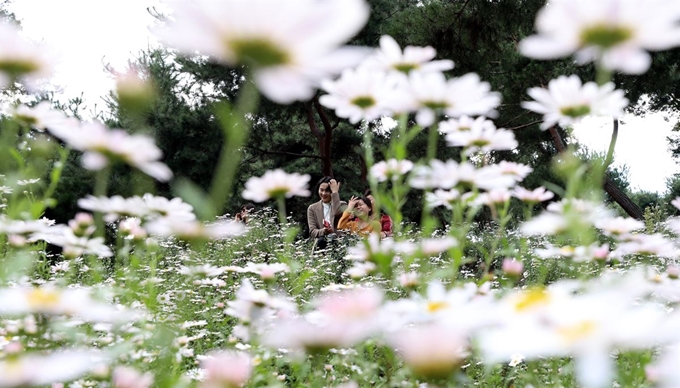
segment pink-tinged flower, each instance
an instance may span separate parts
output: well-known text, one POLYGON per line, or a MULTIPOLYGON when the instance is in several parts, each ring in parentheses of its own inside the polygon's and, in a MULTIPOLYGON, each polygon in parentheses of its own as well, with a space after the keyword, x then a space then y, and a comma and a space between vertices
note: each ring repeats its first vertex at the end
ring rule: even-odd
POLYGON ((4 89, 10 85, 15 81, 20 81, 30 88, 33 88, 39 79, 48 77, 52 72, 52 67, 50 63, 50 56, 46 48, 31 41, 22 36, 19 29, 15 23, 0 21, 0 89, 4 89))
POLYGON ((406 272, 398 275, 398 280, 400 285, 405 288, 413 288, 417 287, 420 283, 420 275, 416 272, 406 272))
POLYGON ((514 196, 524 202, 531 203, 536 203, 546 201, 554 197, 555 194, 541 186, 531 191, 519 186, 514 188, 513 194, 514 196))
POLYGON ((502 263, 502 270, 507 276, 515 278, 519 278, 523 273, 524 267, 522 261, 517 261, 513 259, 505 258, 502 263))
POLYGON ((360 66, 381 71, 396 71, 407 74, 411 72, 439 72, 453 69, 454 65, 453 61, 449 60, 433 60, 436 56, 436 50, 430 46, 422 47, 410 46, 406 46, 403 51, 395 40, 391 36, 383 35, 380 39, 380 47, 375 54, 366 59, 360 66))
POLYGON ((342 348, 352 346, 375 332, 378 328, 377 315, 383 299, 383 293, 377 289, 361 288, 352 289, 326 293, 315 301, 317 309, 301 317, 277 321, 271 331, 267 333, 263 341, 269 346, 310 353, 324 352, 332 348, 342 348))
POLYGON ((135 369, 123 366, 117 366, 112 373, 113 388, 149 388, 153 383, 154 379, 152 374, 148 372, 143 374, 135 369))
POLYGON ((495 114, 495 109, 500 103, 500 93, 492 92, 489 83, 481 81, 478 75, 474 73, 470 73, 458 78, 447 80, 442 73, 428 73, 424 74, 415 72, 409 75, 410 92, 412 97, 414 109, 417 111, 416 120, 419 125, 426 127, 434 124, 439 114, 444 114, 452 117, 484 115, 490 116, 495 114))
POLYGON ((530 88, 527 93, 536 101, 522 102, 523 108, 543 115, 543 122, 540 127, 543 131, 557 124, 563 127, 567 127, 577 123, 586 116, 610 116, 616 118, 623 116, 623 109, 630 103, 624 96, 624 91, 615 89, 615 85, 610 82, 600 86, 593 82, 582 83, 579 77, 575 75, 568 76, 561 76, 550 81, 547 88, 530 88))
POLYGON ((345 69, 340 78, 334 81, 326 80, 322 81, 322 87, 328 94, 320 97, 319 102, 323 105, 334 110, 338 117, 346 118, 352 123, 357 123, 362 120, 372 121, 405 109, 408 97, 398 86, 400 79, 393 74, 379 71, 373 71, 363 68, 356 69, 345 69))
POLYGON ((280 169, 266 171, 262 177, 252 177, 245 183, 245 189, 242 194, 243 198, 258 202, 263 202, 269 199, 284 198, 282 197, 290 198, 294 196, 302 196, 306 197, 310 195, 308 188, 308 184, 311 177, 307 174, 303 175, 296 173, 289 174, 280 169))
POLYGON ((680 4, 672 1, 649 1, 611 0, 587 1, 554 0, 540 10, 536 20, 536 27, 538 34, 525 38, 520 44, 520 50, 523 55, 538 59, 553 59, 575 54, 576 61, 582 64, 593 61, 609 70, 618 70, 630 74, 640 74, 646 72, 652 62, 650 56, 645 50, 655 51, 668 49, 680 45, 680 29, 676 23, 680 18, 680 4))
POLYGON ((680 278, 680 267, 673 265, 671 265, 667 267, 666 272, 669 278, 672 279, 676 279, 680 278))
POLYGON ((391 336, 390 342, 404 362, 416 375, 426 378, 446 378, 455 372, 469 355, 467 342, 464 335, 445 325, 433 324, 420 326, 398 332, 391 336))
POLYGON ((413 166, 413 162, 405 159, 400 160, 394 159, 390 159, 385 161, 381 161, 373 165, 370 170, 371 176, 379 182, 383 182, 389 180, 395 180, 412 170, 413 166))
POLYGON ((111 130, 99 122, 82 124, 79 129, 69 128, 50 128, 50 132, 73 148, 84 152, 82 163, 85 168, 91 170, 100 170, 106 167, 113 161, 122 161, 156 179, 160 181, 168 181, 172 176, 171 170, 163 163, 159 161, 163 156, 161 151, 156 145, 153 139, 145 135, 131 135, 121 129, 115 129, 111 130))
POLYGON ((10 358, 0 361, 0 387, 16 387, 39 386, 73 380, 93 370, 97 365, 106 360, 101 354, 92 351, 78 350, 55 352, 43 355, 29 354, 14 358, 10 358))
POLYGON ((367 320, 373 317, 378 311, 383 299, 383 292, 374 288, 362 288, 364 287, 332 293, 328 293, 322 296, 316 301, 317 311, 323 314, 331 320, 336 322, 341 321, 367 320))
POLYGON ((202 388, 235 388, 242 387, 250 378, 253 367, 251 358, 247 353, 232 351, 223 351, 212 353, 207 355, 202 362, 202 368, 205 372, 205 380, 198 385, 202 388))
POLYGON ((290 103, 297 100, 310 100, 320 80, 338 73, 343 69, 355 65, 367 55, 370 51, 354 47, 338 47, 359 32, 368 19, 369 9, 364 0, 331 1, 305 0, 288 1, 278 0, 220 1, 201 0, 193 2, 177 1, 173 3, 173 14, 164 27, 156 30, 161 40, 189 55, 202 54, 230 66, 245 64, 253 68, 255 80, 260 90, 267 98, 279 103, 290 103))

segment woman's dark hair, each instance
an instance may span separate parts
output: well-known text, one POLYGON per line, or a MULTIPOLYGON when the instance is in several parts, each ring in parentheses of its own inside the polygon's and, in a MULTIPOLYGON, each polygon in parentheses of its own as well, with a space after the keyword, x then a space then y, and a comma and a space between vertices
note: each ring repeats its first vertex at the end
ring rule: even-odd
POLYGON ((315 189, 316 192, 318 193, 320 185, 324 183, 330 183, 331 180, 335 178, 328 176, 323 176, 317 183, 315 189))
POLYGON ((240 208, 240 212, 241 212, 245 210, 251 211, 249 210, 255 209, 255 208, 254 204, 250 203, 244 203, 240 208))

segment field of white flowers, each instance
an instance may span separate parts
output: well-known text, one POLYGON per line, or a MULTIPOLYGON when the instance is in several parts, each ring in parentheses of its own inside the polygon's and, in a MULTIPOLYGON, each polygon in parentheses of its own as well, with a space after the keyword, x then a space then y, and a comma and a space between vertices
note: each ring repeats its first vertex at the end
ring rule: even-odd
MULTIPOLYGON (((174 15, 156 32, 165 43, 191 56, 198 52, 226 65, 246 65, 250 72, 236 102, 222 107, 232 113, 223 124, 227 143, 216 171, 230 183, 235 171, 234 153, 244 141, 233 131, 247 133, 261 93, 278 104, 310 99, 319 86, 325 93, 319 103, 354 123, 391 116, 398 122, 385 155, 373 156, 370 131, 365 131, 364 146, 377 206, 395 220, 393 238, 346 236, 317 251, 286 214, 286 198, 310 195, 309 176, 277 170, 249 179, 242 197, 264 204, 245 225, 219 214, 228 191, 219 179, 207 193, 194 192, 206 205, 200 212, 181 198, 106 196, 111 165, 122 162, 162 182, 173 178, 153 138, 67 117, 47 104, 12 107, 0 125, 0 198, 0 387, 131 387, 357 386, 605 387, 680 386, 680 316, 674 307, 680 302, 679 219, 646 222, 618 216, 602 203, 602 178, 611 161, 616 136, 605 160, 586 165, 566 152, 555 163, 554 169, 565 179, 566 187, 525 189, 519 185, 533 169, 511 162, 490 163, 485 153, 516 149, 515 134, 488 121, 500 103, 500 95, 474 73, 446 79, 453 62, 438 59, 432 47, 402 47, 385 35, 377 50, 340 46, 362 28, 370 12, 364 0, 226 1, 177 2, 174 15), (77 201, 82 211, 62 226, 42 217, 48 207, 58 206, 52 198, 69 152, 81 152, 83 166, 97 175, 92 194, 77 201), (449 219, 441 226, 427 210, 418 224, 402 223, 401 208, 412 190, 425 191, 424 209, 445 206, 449 219), (405 150, 415 134, 429 126, 430 144, 426 159, 410 161, 405 150), (437 160, 434 144, 443 135, 450 147, 462 147, 462 160, 437 160), (511 220, 510 203, 526 209, 522 220, 511 220), (491 213, 492 223, 473 222, 481 210, 491 213), (418 125, 408 127, 409 114, 418 125)), ((554 0, 537 15, 537 33, 518 44, 521 54, 542 60, 574 55, 578 63, 596 62, 598 82, 584 82, 575 75, 558 77, 545 88, 529 88, 525 109, 544 115, 543 129, 570 125, 589 114, 619 117, 629 102, 610 80, 613 71, 639 75, 650 67, 649 51, 680 46, 680 3, 621 0, 582 2, 554 0)), ((41 47, 23 38, 14 24, 0 23, 0 88, 20 82, 30 88, 50 73, 51 64, 41 47)), ((118 96, 133 102, 147 95, 143 80, 130 73, 119 83, 118 96)))

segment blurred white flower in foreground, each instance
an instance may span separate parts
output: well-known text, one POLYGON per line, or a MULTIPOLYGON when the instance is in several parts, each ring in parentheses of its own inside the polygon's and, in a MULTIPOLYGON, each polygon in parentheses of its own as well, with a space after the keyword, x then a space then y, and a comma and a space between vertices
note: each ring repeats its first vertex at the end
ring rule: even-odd
POLYGON ((468 344, 464 333, 457 332, 455 328, 448 327, 438 324, 431 324, 403 330, 391 336, 390 342, 404 362, 416 375, 429 378, 445 378, 453 374, 468 356, 468 344))
POLYGON ((582 83, 579 77, 575 75, 568 76, 561 76, 550 81, 547 88, 530 88, 527 93, 536 101, 522 102, 522 108, 544 115, 540 129, 545 130, 556 124, 565 127, 578 123, 582 118, 590 115, 601 116, 609 116, 617 118, 623 115, 623 109, 627 106, 629 101, 625 98, 623 90, 614 90, 615 86, 611 82, 601 86, 593 82, 582 83))
POLYGON ((202 360, 201 365, 205 372, 205 380, 198 386, 203 388, 242 387, 249 379, 251 375, 253 367, 251 358, 247 353, 234 351, 223 351, 219 352, 214 352, 209 354, 202 360))
POLYGON ((399 177, 409 172, 413 167, 413 162, 405 159, 401 160, 393 159, 377 162, 371 167, 370 172, 371 176, 379 182, 383 182, 390 179, 395 180, 399 177))
POLYGON ((113 388, 148 388, 152 385, 154 380, 153 375, 149 372, 143 374, 135 369, 124 366, 117 366, 112 373, 113 388))
POLYGON ((575 53, 576 60, 581 64, 594 61, 609 70, 618 70, 630 74, 641 74, 648 70, 651 63, 651 57, 645 50, 655 51, 668 49, 680 45, 680 3, 675 1, 659 1, 606 0, 590 1, 554 0, 540 10, 536 20, 537 35, 527 37, 520 44, 520 50, 523 55, 538 59, 555 59, 575 53))
POLYGON ((313 96, 315 87, 322 78, 338 73, 343 69, 355 65, 369 53, 366 49, 354 47, 337 47, 351 38, 362 28, 368 19, 369 9, 364 0, 321 1, 317 0, 272 0, 226 1, 199 0, 194 2, 178 1, 173 2, 174 13, 165 26, 156 31, 162 41, 189 55, 201 53, 227 65, 245 64, 253 66, 255 80, 262 93, 273 101, 280 103, 290 103, 297 100, 308 100, 313 96))
POLYGON ((159 161, 163 155, 152 138, 145 135, 135 134, 131 135, 121 129, 110 130, 100 122, 85 123, 79 128, 57 129, 51 129, 51 133, 64 141, 70 146, 85 153, 82 158, 83 166, 90 170, 100 170, 108 166, 111 161, 119 160, 139 169, 143 172, 160 181, 168 181, 172 176, 171 170, 163 163, 159 161))
POLYGON ((56 352, 44 355, 28 354, 15 359, 7 359, 0 361, 0 387, 15 387, 42 386, 47 384, 64 382, 76 379, 100 365, 105 360, 102 354, 91 351, 69 350, 71 351, 56 352))
POLYGON ((12 82, 18 80, 24 82, 30 89, 38 79, 48 77, 52 72, 49 55, 45 47, 32 42, 20 35, 20 31, 16 24, 9 22, 0 22, 0 89, 10 86, 12 82))
POLYGON ((360 66, 372 69, 384 71, 396 71, 408 74, 413 71, 426 72, 436 72, 445 71, 453 69, 454 65, 453 61, 449 60, 438 60, 432 61, 436 55, 436 50, 430 46, 423 47, 407 46, 402 50, 396 41, 391 36, 385 35, 380 38, 380 47, 375 54, 366 59, 360 66))
POLYGON ((82 288, 78 289, 61 289, 51 286, 41 287, 17 287, 0 289, 0 314, 7 315, 39 314, 54 315, 72 315, 89 322, 118 322, 131 320, 139 315, 135 312, 122 310, 113 305, 96 300, 91 295, 90 290, 82 288))
POLYGON ((280 169, 266 171, 262 177, 252 177, 245 183, 245 189, 242 194, 243 198, 258 202, 263 202, 269 199, 284 197, 289 198, 295 196, 309 196, 311 192, 307 189, 310 178, 307 174, 303 175, 296 173, 289 174, 280 169))
POLYGON ((52 108, 49 101, 43 101, 32 107, 21 105, 9 111, 14 119, 40 131, 44 131, 48 128, 76 128, 81 124, 77 119, 67 117, 63 111, 57 110, 52 108))

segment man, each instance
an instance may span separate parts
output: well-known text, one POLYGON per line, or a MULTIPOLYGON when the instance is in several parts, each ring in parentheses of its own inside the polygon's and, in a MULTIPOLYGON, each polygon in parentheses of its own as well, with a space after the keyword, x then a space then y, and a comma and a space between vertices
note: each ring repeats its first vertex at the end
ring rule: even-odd
POLYGON ((326 247, 328 239, 335 237, 337 222, 347 204, 346 202, 340 200, 339 193, 340 183, 331 177, 325 176, 319 180, 316 187, 321 200, 309 206, 307 210, 307 216, 310 238, 316 239, 316 247, 322 249, 326 247))

